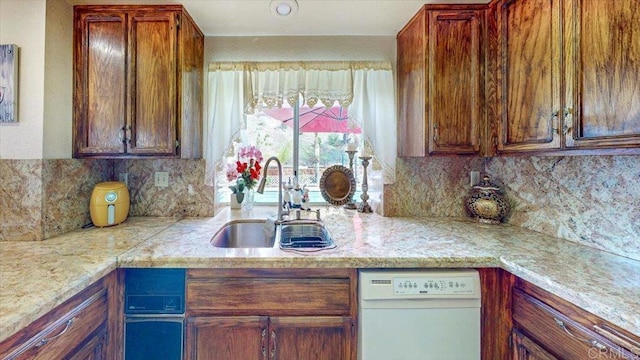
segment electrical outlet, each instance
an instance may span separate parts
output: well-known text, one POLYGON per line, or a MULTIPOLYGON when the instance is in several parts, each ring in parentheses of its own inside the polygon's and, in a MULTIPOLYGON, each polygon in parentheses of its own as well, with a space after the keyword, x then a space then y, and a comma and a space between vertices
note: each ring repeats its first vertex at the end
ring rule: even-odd
POLYGON ((123 182, 128 189, 128 173, 119 173, 118 176, 118 181, 123 182))
POLYGON ((472 187, 477 184, 480 180, 479 181, 480 172, 478 171, 470 171, 470 184, 472 187))
POLYGON ((169 185, 169 173, 167 172, 155 172, 154 175, 154 182, 156 187, 168 187, 169 185))

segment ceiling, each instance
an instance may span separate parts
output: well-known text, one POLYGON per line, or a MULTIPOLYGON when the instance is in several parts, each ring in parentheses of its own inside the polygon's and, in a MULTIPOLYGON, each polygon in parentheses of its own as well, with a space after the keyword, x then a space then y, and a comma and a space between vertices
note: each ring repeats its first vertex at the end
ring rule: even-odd
POLYGON ((283 17, 272 14, 270 10, 270 0, 108 0, 67 0, 71 5, 84 4, 183 4, 206 36, 327 36, 346 35, 369 36, 395 36, 398 32, 418 10, 423 5, 429 3, 455 4, 460 3, 487 3, 489 0, 298 0, 298 12, 287 17, 283 17))

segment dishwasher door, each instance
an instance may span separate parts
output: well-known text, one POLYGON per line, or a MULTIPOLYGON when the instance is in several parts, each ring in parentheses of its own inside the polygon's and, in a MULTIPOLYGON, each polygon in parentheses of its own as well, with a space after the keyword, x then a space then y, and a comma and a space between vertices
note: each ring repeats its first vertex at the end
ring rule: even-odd
POLYGON ((478 274, 475 270, 402 271, 377 271, 368 270, 360 272, 359 293, 359 325, 358 358, 363 360, 480 360, 480 286, 478 274))

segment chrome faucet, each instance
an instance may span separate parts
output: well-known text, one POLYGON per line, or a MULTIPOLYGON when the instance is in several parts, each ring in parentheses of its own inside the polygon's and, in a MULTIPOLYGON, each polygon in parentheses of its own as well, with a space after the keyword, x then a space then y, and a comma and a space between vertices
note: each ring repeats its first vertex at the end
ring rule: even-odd
POLYGON ((261 181, 256 191, 261 194, 263 194, 266 183, 267 176, 267 172, 269 165, 272 160, 276 161, 278 169, 278 202, 277 223, 283 220, 284 215, 288 215, 288 211, 285 213, 283 209, 282 180, 283 176, 282 166, 280 161, 277 157, 273 156, 266 160, 264 167, 263 176, 261 181))

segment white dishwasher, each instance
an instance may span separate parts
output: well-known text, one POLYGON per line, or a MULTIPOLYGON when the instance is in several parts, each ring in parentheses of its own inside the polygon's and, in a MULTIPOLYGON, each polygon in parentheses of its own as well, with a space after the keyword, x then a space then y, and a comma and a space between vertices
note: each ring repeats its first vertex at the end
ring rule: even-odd
POLYGON ((461 269, 435 270, 406 271, 400 270, 361 270, 359 274, 359 314, 358 359, 363 360, 480 360, 480 321, 481 291, 479 277, 477 270, 461 269))

